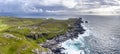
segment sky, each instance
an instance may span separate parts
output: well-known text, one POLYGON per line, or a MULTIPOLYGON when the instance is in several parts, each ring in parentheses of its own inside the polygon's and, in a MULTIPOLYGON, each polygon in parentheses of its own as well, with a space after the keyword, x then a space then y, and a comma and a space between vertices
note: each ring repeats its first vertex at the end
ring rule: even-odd
POLYGON ((82 15, 119 15, 120 13, 120 0, 0 0, 0 16, 13 16, 28 17, 55 17, 53 16, 58 17, 62 16, 69 17, 67 16, 72 17, 82 15))

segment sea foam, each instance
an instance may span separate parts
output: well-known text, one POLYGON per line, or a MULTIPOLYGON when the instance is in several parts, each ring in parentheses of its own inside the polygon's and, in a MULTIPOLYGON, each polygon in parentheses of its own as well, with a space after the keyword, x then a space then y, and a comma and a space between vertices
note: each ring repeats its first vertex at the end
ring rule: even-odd
POLYGON ((61 47, 65 48, 65 50, 62 50, 62 53, 69 54, 89 54, 90 52, 89 48, 86 47, 85 40, 84 38, 91 35, 92 32, 83 24, 82 25, 85 30, 86 30, 84 34, 78 34, 79 37, 78 38, 70 39, 66 41, 61 44, 61 47))

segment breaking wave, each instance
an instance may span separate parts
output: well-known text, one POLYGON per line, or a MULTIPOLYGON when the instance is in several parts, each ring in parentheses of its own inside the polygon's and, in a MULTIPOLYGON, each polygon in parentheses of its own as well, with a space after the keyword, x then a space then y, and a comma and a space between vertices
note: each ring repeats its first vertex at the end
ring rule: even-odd
POLYGON ((65 49, 61 51, 63 52, 61 53, 70 54, 90 54, 90 52, 89 48, 86 43, 84 38, 91 35, 92 33, 83 23, 82 25, 85 30, 86 30, 84 34, 78 34, 79 37, 78 38, 70 39, 62 43, 61 46, 62 47, 65 49))

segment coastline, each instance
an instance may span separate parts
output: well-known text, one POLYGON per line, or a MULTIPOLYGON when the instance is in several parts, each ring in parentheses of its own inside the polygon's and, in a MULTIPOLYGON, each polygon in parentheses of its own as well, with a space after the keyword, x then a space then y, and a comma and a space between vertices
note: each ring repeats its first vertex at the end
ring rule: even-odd
POLYGON ((81 24, 85 22, 81 19, 83 18, 78 18, 74 24, 72 29, 68 30, 65 34, 60 35, 56 35, 58 36, 50 40, 47 40, 43 45, 42 43, 42 47, 47 48, 50 50, 49 53, 50 54, 62 54, 61 51, 62 50, 64 50, 64 48, 58 45, 61 43, 66 41, 70 39, 77 38, 78 38, 78 34, 82 34, 86 31, 82 26, 81 24), (51 51, 51 52, 50 53, 50 51, 51 51))

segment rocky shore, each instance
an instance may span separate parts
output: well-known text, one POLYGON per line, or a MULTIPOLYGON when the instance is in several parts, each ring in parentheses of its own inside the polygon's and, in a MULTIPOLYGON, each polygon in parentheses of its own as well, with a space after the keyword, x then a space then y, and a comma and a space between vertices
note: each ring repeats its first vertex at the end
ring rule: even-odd
POLYGON ((52 52, 53 53, 50 52, 49 54, 62 54, 61 51, 62 50, 63 50, 65 49, 58 45, 61 43, 69 39, 77 38, 78 36, 78 34, 82 34, 86 31, 85 30, 82 26, 81 24, 85 22, 81 19, 83 18, 78 18, 74 24, 71 28, 71 29, 68 30, 65 34, 57 35, 58 36, 50 40, 47 40, 43 45, 42 43, 42 47, 50 49, 52 52))

